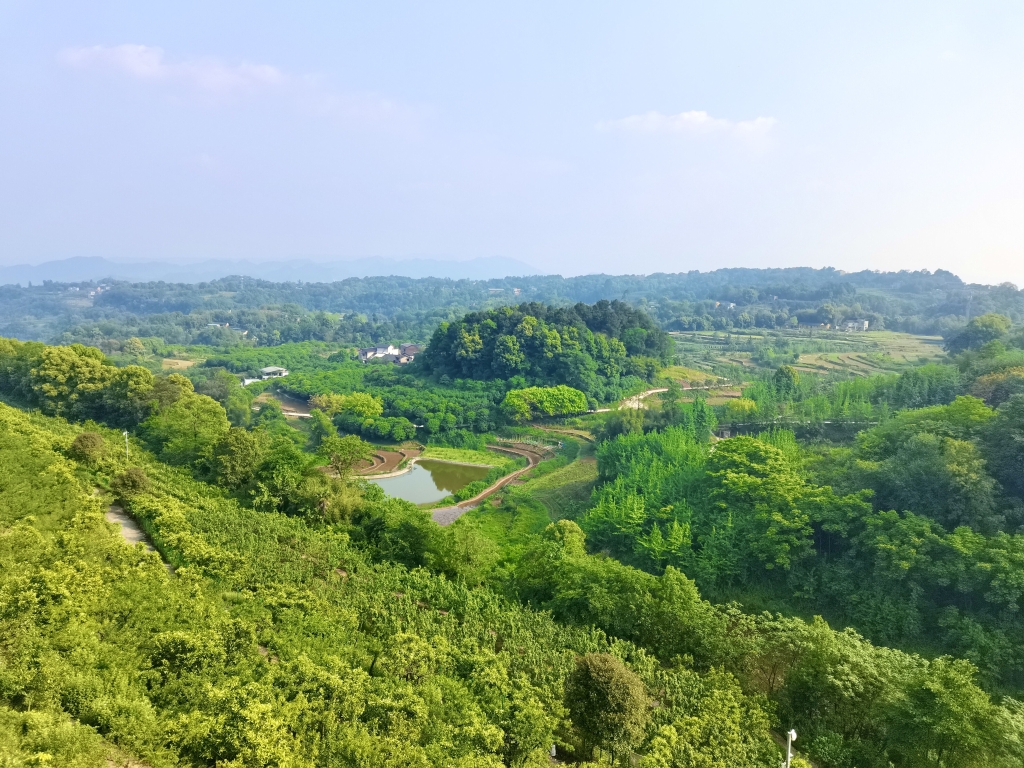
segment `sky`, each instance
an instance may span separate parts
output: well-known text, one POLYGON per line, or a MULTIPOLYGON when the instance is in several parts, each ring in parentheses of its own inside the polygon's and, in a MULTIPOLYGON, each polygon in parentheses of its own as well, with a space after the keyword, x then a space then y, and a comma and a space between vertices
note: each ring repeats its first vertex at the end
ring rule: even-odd
POLYGON ((1024 282, 1024 5, 1019 2, 589 2, 187 2, 0 2, 0 264, 36 263, 79 255, 119 260, 438 258, 508 257, 560 274, 677 272, 725 267, 830 266, 846 270, 947 269, 974 283, 1024 282))

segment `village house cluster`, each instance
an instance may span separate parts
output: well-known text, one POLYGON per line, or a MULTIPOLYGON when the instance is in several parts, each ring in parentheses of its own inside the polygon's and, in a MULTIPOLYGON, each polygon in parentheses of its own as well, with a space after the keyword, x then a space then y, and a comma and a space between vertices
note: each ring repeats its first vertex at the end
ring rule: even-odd
POLYGON ((396 347, 392 345, 379 346, 360 349, 358 353, 359 360, 365 363, 372 359, 401 365, 412 362, 416 354, 420 352, 420 346, 412 343, 403 343, 396 347))

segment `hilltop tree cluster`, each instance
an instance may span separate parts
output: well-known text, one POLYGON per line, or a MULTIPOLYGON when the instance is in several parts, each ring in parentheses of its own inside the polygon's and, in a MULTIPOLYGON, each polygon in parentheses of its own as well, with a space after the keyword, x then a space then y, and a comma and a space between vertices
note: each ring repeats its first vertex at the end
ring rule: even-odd
POLYGON ((612 401, 633 382, 652 378, 671 353, 671 341, 648 316, 621 302, 601 301, 592 306, 578 304, 570 308, 555 308, 537 304, 525 304, 469 314, 457 322, 442 323, 435 332, 422 358, 424 369, 437 375, 458 378, 519 380, 534 385, 564 384, 581 391, 593 401, 612 401))

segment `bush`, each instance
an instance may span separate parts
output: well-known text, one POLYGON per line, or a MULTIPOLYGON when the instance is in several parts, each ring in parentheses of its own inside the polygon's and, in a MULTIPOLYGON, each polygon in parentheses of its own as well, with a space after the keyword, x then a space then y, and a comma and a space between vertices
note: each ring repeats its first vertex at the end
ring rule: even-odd
POLYGON ((580 391, 564 384, 551 387, 533 387, 509 390, 501 405, 502 412, 511 420, 521 422, 537 416, 560 416, 573 415, 585 412, 588 406, 586 395, 580 391))
POLYGON ((110 489, 118 499, 125 501, 138 494, 148 492, 150 488, 150 481, 144 470, 139 467, 132 467, 116 475, 111 482, 110 489))
POLYGON ((93 432, 83 432, 76 436, 68 451, 68 456, 77 462, 89 465, 95 465, 102 457, 105 451, 105 441, 100 434, 93 432))

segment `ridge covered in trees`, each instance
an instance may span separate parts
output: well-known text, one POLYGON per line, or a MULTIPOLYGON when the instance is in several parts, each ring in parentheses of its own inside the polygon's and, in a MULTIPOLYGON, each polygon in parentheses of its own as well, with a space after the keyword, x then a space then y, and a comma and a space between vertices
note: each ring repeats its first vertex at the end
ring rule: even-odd
POLYGON ((947 271, 845 273, 832 269, 738 269, 647 275, 534 276, 485 281, 390 277, 354 278, 333 283, 278 283, 234 276, 199 284, 138 283, 47 283, 31 287, 0 286, 0 334, 25 339, 88 343, 114 353, 130 337, 159 339, 166 344, 242 344, 254 339, 265 345, 314 340, 363 345, 393 341, 426 341, 439 323, 457 319, 467 311, 529 301, 565 306, 616 297, 646 311, 662 328, 684 330, 788 327, 793 323, 816 325, 868 319, 872 328, 947 335, 983 313, 1002 313, 1018 324, 1024 319, 1024 293, 1012 285, 968 285, 947 271))

